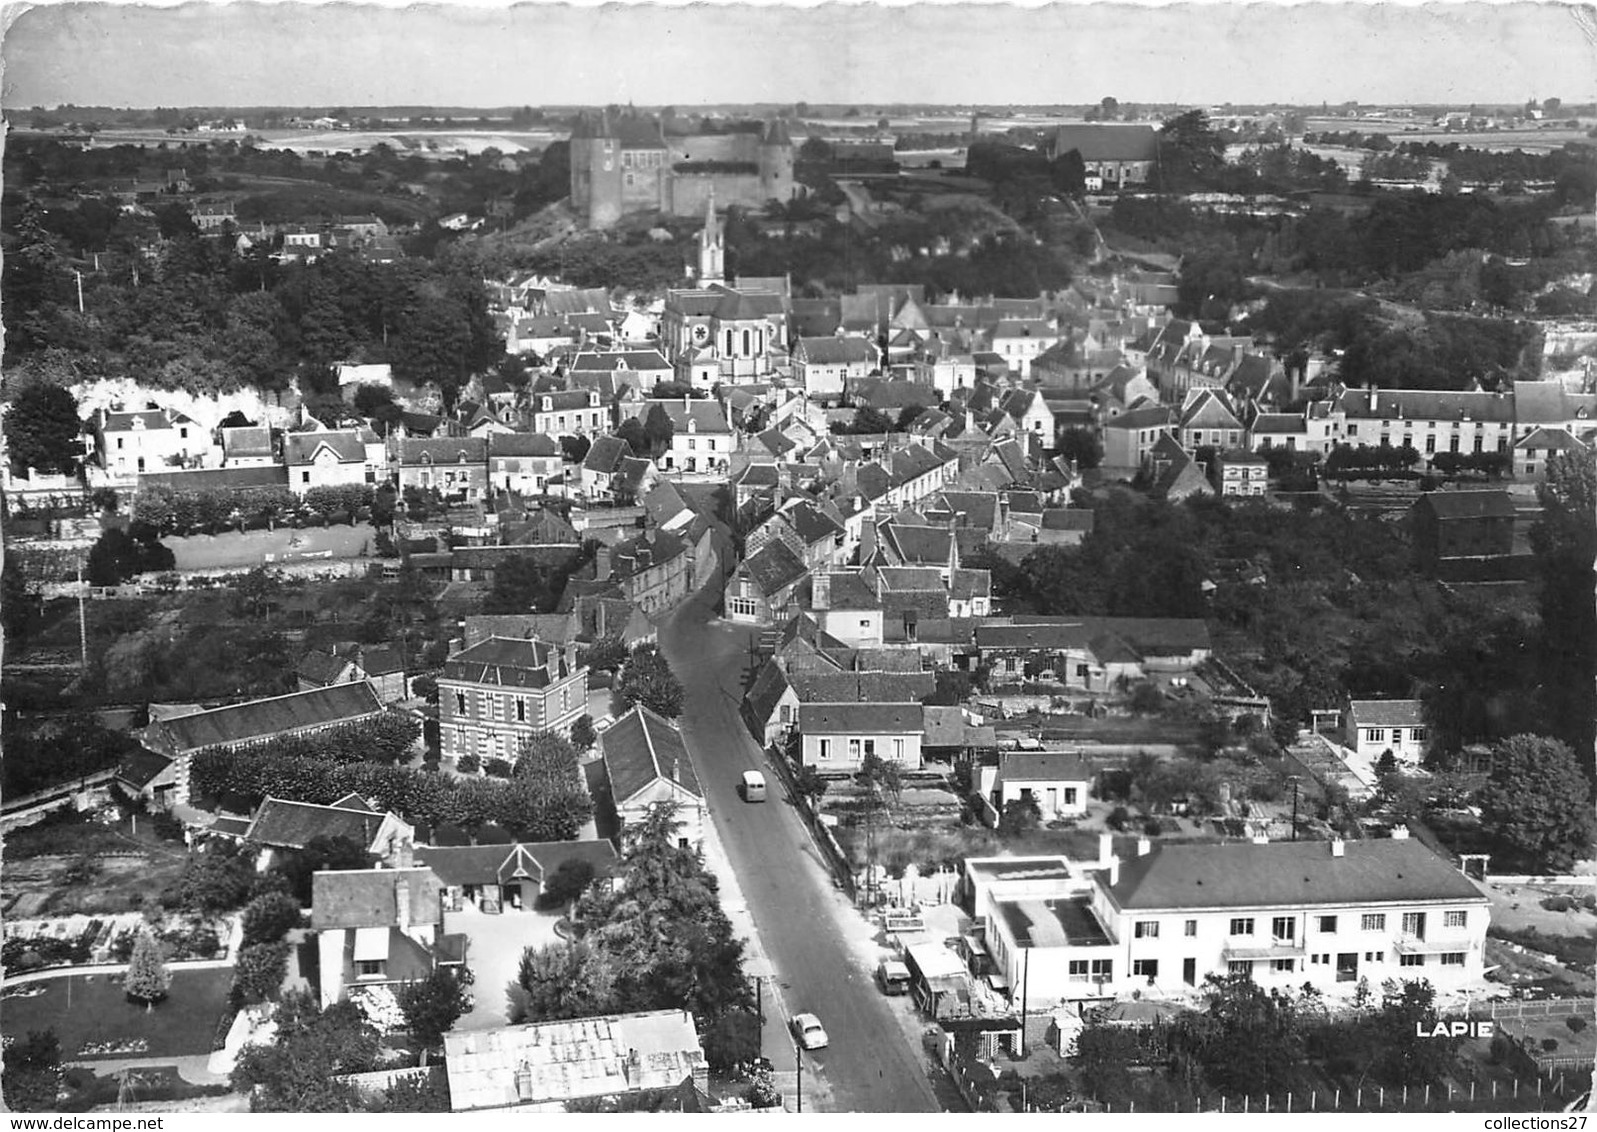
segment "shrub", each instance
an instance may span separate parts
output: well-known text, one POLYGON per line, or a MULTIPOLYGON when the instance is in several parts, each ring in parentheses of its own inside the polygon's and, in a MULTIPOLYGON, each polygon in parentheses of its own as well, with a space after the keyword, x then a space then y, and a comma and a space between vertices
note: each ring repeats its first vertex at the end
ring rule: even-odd
POLYGON ((585 859, 572 858, 561 862, 545 882, 538 901, 539 905, 546 908, 560 907, 580 897, 594 878, 595 872, 593 865, 585 859))
POLYGON ((1540 906, 1545 910, 1562 913, 1570 911, 1576 907, 1574 899, 1568 896, 1556 895, 1541 899, 1540 906))
POLYGON ((1587 1019, 1579 1015, 1573 1015, 1566 1019, 1566 1025, 1572 1033, 1579 1033, 1588 1028, 1588 1023, 1587 1019))
POLYGON ((283 939, 289 931, 300 925, 301 911, 298 900, 284 892, 270 892, 256 897, 244 909, 242 920, 242 946, 276 942, 283 939))
POLYGON ((1161 822, 1157 817, 1149 816, 1144 822, 1144 832, 1147 836, 1152 837, 1160 835, 1164 830, 1161 822))
POLYGON ((457 770, 463 774, 476 774, 482 765, 479 757, 474 754, 467 754, 459 757, 456 763, 457 770))
POLYGON ((1131 820, 1130 811, 1123 805, 1117 805, 1111 812, 1106 821, 1111 828, 1118 832, 1125 832, 1131 820))
POLYGON ((286 942, 256 944, 239 950, 229 1002, 236 1008, 277 998, 286 976, 290 947, 286 942))
POLYGON ((496 757, 490 757, 483 762, 483 770, 490 777, 504 779, 510 778, 512 771, 512 765, 508 760, 496 757))
POLYGON ((1558 1039, 1549 1037, 1542 1040, 1540 1044, 1542 1050, 1549 1053, 1554 1052, 1559 1047, 1559 1043, 1558 1039))

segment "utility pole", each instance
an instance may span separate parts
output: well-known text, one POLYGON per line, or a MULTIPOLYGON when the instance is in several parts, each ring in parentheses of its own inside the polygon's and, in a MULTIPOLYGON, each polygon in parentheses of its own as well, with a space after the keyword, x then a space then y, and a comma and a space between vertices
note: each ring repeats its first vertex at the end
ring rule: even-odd
POLYGON ((1021 1001, 1021 1013, 1019 1037, 1020 1057, 1026 1056, 1026 1036, 1025 1027, 1028 1008, 1029 980, 1029 957, 1030 947, 1028 946, 1023 952, 1022 990, 1021 1001))
POLYGON ((83 287, 83 277, 81 271, 74 269, 73 273, 76 279, 76 284, 78 303, 78 309, 80 314, 84 313, 85 309, 83 287))
POLYGON ((1295 842, 1298 838, 1298 811, 1299 789, 1299 776, 1293 775, 1291 779, 1293 790, 1293 800, 1291 840, 1295 842))
POLYGON ((81 669, 83 673, 87 674, 87 645, 85 592, 81 565, 77 570, 78 592, 78 602, 80 618, 80 645, 81 669))
POLYGON ((795 1060, 797 1073, 796 1078, 796 1096, 797 1112, 801 1114, 803 1110, 802 1085, 802 1048, 795 1038, 794 1043, 795 1060))

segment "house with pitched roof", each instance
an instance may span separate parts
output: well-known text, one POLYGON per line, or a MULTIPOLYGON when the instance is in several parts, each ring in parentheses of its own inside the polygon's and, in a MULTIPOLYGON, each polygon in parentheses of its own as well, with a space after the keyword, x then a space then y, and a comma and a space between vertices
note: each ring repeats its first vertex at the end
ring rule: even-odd
POLYGON ((725 590, 725 611, 728 619, 739 623, 765 625, 774 624, 783 619, 787 608, 810 573, 810 566, 781 538, 773 538, 740 562, 728 580, 725 590))
POLYGON ((543 494, 551 481, 562 474, 564 466, 564 451, 554 436, 536 433, 494 433, 487 437, 488 481, 494 490, 502 489, 524 495, 543 494))
POLYGON ((1345 391, 1335 398, 1332 411, 1345 423, 1345 437, 1349 445, 1373 447, 1385 443, 1397 448, 1407 444, 1427 458, 1438 452, 1469 453, 1509 452, 1515 438, 1515 395, 1501 392, 1370 389, 1345 391))
POLYGON ((189 465, 202 458, 210 446, 210 436, 193 421, 181 413, 152 407, 140 411, 100 410, 93 419, 96 453, 102 468, 117 478, 130 478, 142 472, 189 465))
POLYGON ((1167 407, 1154 405, 1133 409, 1111 417, 1101 425, 1104 450, 1103 467, 1123 474, 1134 472, 1145 464, 1150 452, 1161 437, 1170 435, 1176 420, 1175 411, 1167 407))
POLYGON ((1307 410, 1302 413, 1273 413, 1259 412, 1254 415, 1247 428, 1247 446, 1255 452, 1267 448, 1285 449, 1291 451, 1316 451, 1309 445, 1307 410))
POLYGON ((1515 477, 1526 480, 1545 478, 1549 463, 1559 454, 1571 454, 1589 459, 1593 451, 1592 446, 1579 440, 1567 428, 1542 426, 1536 428, 1515 442, 1513 449, 1513 469, 1515 477))
POLYGON ((414 841, 414 828, 393 812, 382 812, 358 794, 349 794, 328 805, 318 805, 281 799, 269 796, 261 802, 239 840, 257 849, 257 871, 267 871, 287 853, 304 849, 316 838, 341 838, 363 849, 377 862, 390 866, 397 865, 414 841))
POLYGON ((474 437, 417 439, 390 436, 389 451, 401 492, 412 486, 424 491, 436 490, 446 498, 463 496, 468 503, 484 499, 489 489, 488 476, 487 439, 474 437))
POLYGON ((595 581, 611 583, 619 588, 629 601, 650 617, 658 617, 674 607, 694 592, 700 579, 698 540, 686 529, 679 533, 655 527, 608 548, 601 548, 595 559, 595 581))
POLYGON ((595 389, 579 388, 538 393, 532 397, 532 431, 552 436, 589 435, 598 433, 610 425, 610 410, 602 403, 601 394, 595 389))
POLYGON ((1060 341, 1060 332, 1052 322, 1041 319, 1007 318, 998 322, 991 335, 991 350, 1003 358, 1011 373, 1023 379, 1030 377, 1032 361, 1060 341))
POLYGON ((613 843, 606 839, 576 841, 455 846, 417 846, 414 855, 417 865, 431 870, 442 885, 443 910, 447 914, 470 909, 491 914, 509 910, 534 910, 546 882, 566 861, 586 861, 593 869, 596 882, 607 883, 618 858, 613 843))
POLYGON ((673 430, 669 445, 658 461, 659 467, 667 472, 704 473, 727 473, 736 444, 736 437, 722 404, 715 400, 684 398, 645 401, 640 415, 646 423, 652 414, 661 413, 669 420, 673 430))
POLYGON ((368 463, 368 451, 360 430, 339 430, 285 433, 283 447, 284 461, 288 468, 290 488, 302 495, 316 487, 360 485, 376 481, 375 471, 368 463))
POLYGON ((1081 156, 1087 175, 1087 191, 1096 192, 1146 184, 1158 160, 1159 135, 1151 125, 1118 124, 1070 124, 1057 127, 1050 142, 1050 156, 1055 159, 1073 151, 1081 156))
POLYGON ((1210 470, 1210 479, 1220 497, 1257 498, 1266 496, 1268 488, 1268 465, 1263 458, 1245 449, 1239 448, 1217 452, 1210 470))
POLYGON ((1215 492, 1201 466, 1173 435, 1165 432, 1155 441, 1144 462, 1144 470, 1148 479, 1150 496, 1175 502, 1197 495, 1209 495, 1215 492))
POLYGON ((675 724, 640 704, 619 718, 599 736, 600 753, 616 819, 614 835, 619 842, 628 826, 644 823, 653 807, 666 802, 676 805, 679 845, 696 847, 702 844, 707 813, 707 802, 681 732, 675 724))
POLYGON ((1517 509, 1509 492, 1499 489, 1436 491, 1422 494, 1410 510, 1416 559, 1421 568, 1434 575, 1447 563, 1506 557, 1512 554, 1517 509))
POLYGON ((903 770, 918 770, 922 764, 922 743, 924 736, 923 709, 921 703, 808 703, 799 705, 798 730, 802 737, 801 762, 824 773, 855 773, 862 767, 865 758, 872 755, 895 763, 903 770))
POLYGON ((302 657, 296 669, 298 689, 304 691, 357 681, 361 679, 360 669, 356 656, 339 654, 320 650, 312 650, 302 657))
POLYGON ((1244 427, 1235 410, 1223 392, 1212 389, 1201 389, 1189 393, 1180 411, 1175 433, 1176 438, 1185 449, 1192 452, 1201 447, 1234 448, 1242 444, 1244 427))
POLYGON ((318 990, 323 1008, 345 999, 352 988, 393 986, 425 978, 439 966, 459 967, 466 963, 467 937, 443 932, 442 882, 429 868, 407 867, 318 872, 313 874, 311 927, 316 937, 318 956, 318 990))
POLYGON ((1385 700, 1351 700, 1347 709, 1345 727, 1346 744, 1373 765, 1388 751, 1401 762, 1417 766, 1424 756, 1428 740, 1428 727, 1421 702, 1413 699, 1389 699, 1385 700))
POLYGON ((1139 993, 1145 999, 1188 996, 1210 976, 1246 975, 1265 989, 1312 985, 1326 994, 1350 994, 1360 981, 1425 979, 1444 994, 1479 985, 1490 909, 1486 896, 1452 864, 1401 829, 1393 838, 1355 841, 1242 842, 1189 844, 1138 842, 1136 855, 1122 861, 1103 843, 1097 861, 1048 863, 1011 858, 966 861, 967 877, 979 877, 974 918, 981 923, 985 948, 1015 994, 1024 983, 1029 1002, 1066 1002, 1139 993))
POLYGON ((189 762, 195 753, 210 748, 236 750, 256 746, 286 735, 309 735, 326 729, 371 720, 386 710, 373 689, 364 680, 303 691, 164 718, 152 718, 139 737, 148 749, 177 761, 173 802, 186 803, 189 799, 189 762))
POLYGON ((465 754, 515 760, 524 741, 540 731, 551 730, 564 734, 587 709, 587 668, 579 664, 575 645, 559 647, 536 639, 491 637, 449 656, 438 679, 441 757, 453 766, 465 754))
POLYGON ((801 383, 807 397, 818 400, 840 400, 848 382, 863 379, 880 368, 879 352, 874 342, 867 338, 831 336, 798 339, 792 354, 793 376, 801 383))
POLYGON ((258 467, 270 467, 278 461, 272 441, 271 429, 267 427, 225 427, 219 430, 223 468, 258 467))
POLYGON ((610 1100, 614 1111, 636 1111, 638 1100, 668 1094, 686 1094, 680 1102, 668 1102, 675 1111, 704 1111, 699 1100, 708 1094, 708 1070, 695 1021, 687 1011, 655 1011, 446 1033, 444 1039, 451 1111, 460 1112, 511 1108, 541 1113, 612 1110, 595 1102, 610 1100))
POLYGON ((1035 802, 1043 822, 1085 816, 1091 785, 1096 777, 1090 765, 1078 752, 1052 751, 1005 751, 1000 753, 997 765, 979 767, 978 794, 991 808, 987 812, 994 824, 1010 803, 1020 801, 1035 802))

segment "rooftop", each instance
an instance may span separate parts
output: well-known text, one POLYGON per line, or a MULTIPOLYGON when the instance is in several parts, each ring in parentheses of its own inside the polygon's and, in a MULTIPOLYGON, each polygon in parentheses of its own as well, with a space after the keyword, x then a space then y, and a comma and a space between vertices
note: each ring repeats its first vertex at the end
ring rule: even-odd
POLYGON ((1091 907, 1091 897, 1082 895, 1052 898, 997 899, 993 905, 1020 947, 1078 947, 1107 946, 1112 942, 1091 907))

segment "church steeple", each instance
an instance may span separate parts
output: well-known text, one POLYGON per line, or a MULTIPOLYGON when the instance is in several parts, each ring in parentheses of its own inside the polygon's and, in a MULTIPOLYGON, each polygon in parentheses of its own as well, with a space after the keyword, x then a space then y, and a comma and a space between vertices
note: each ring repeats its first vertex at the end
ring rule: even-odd
POLYGON ((702 287, 724 282, 724 236, 716 216, 713 187, 707 200, 705 223, 699 235, 698 254, 699 263, 698 284, 702 287))

